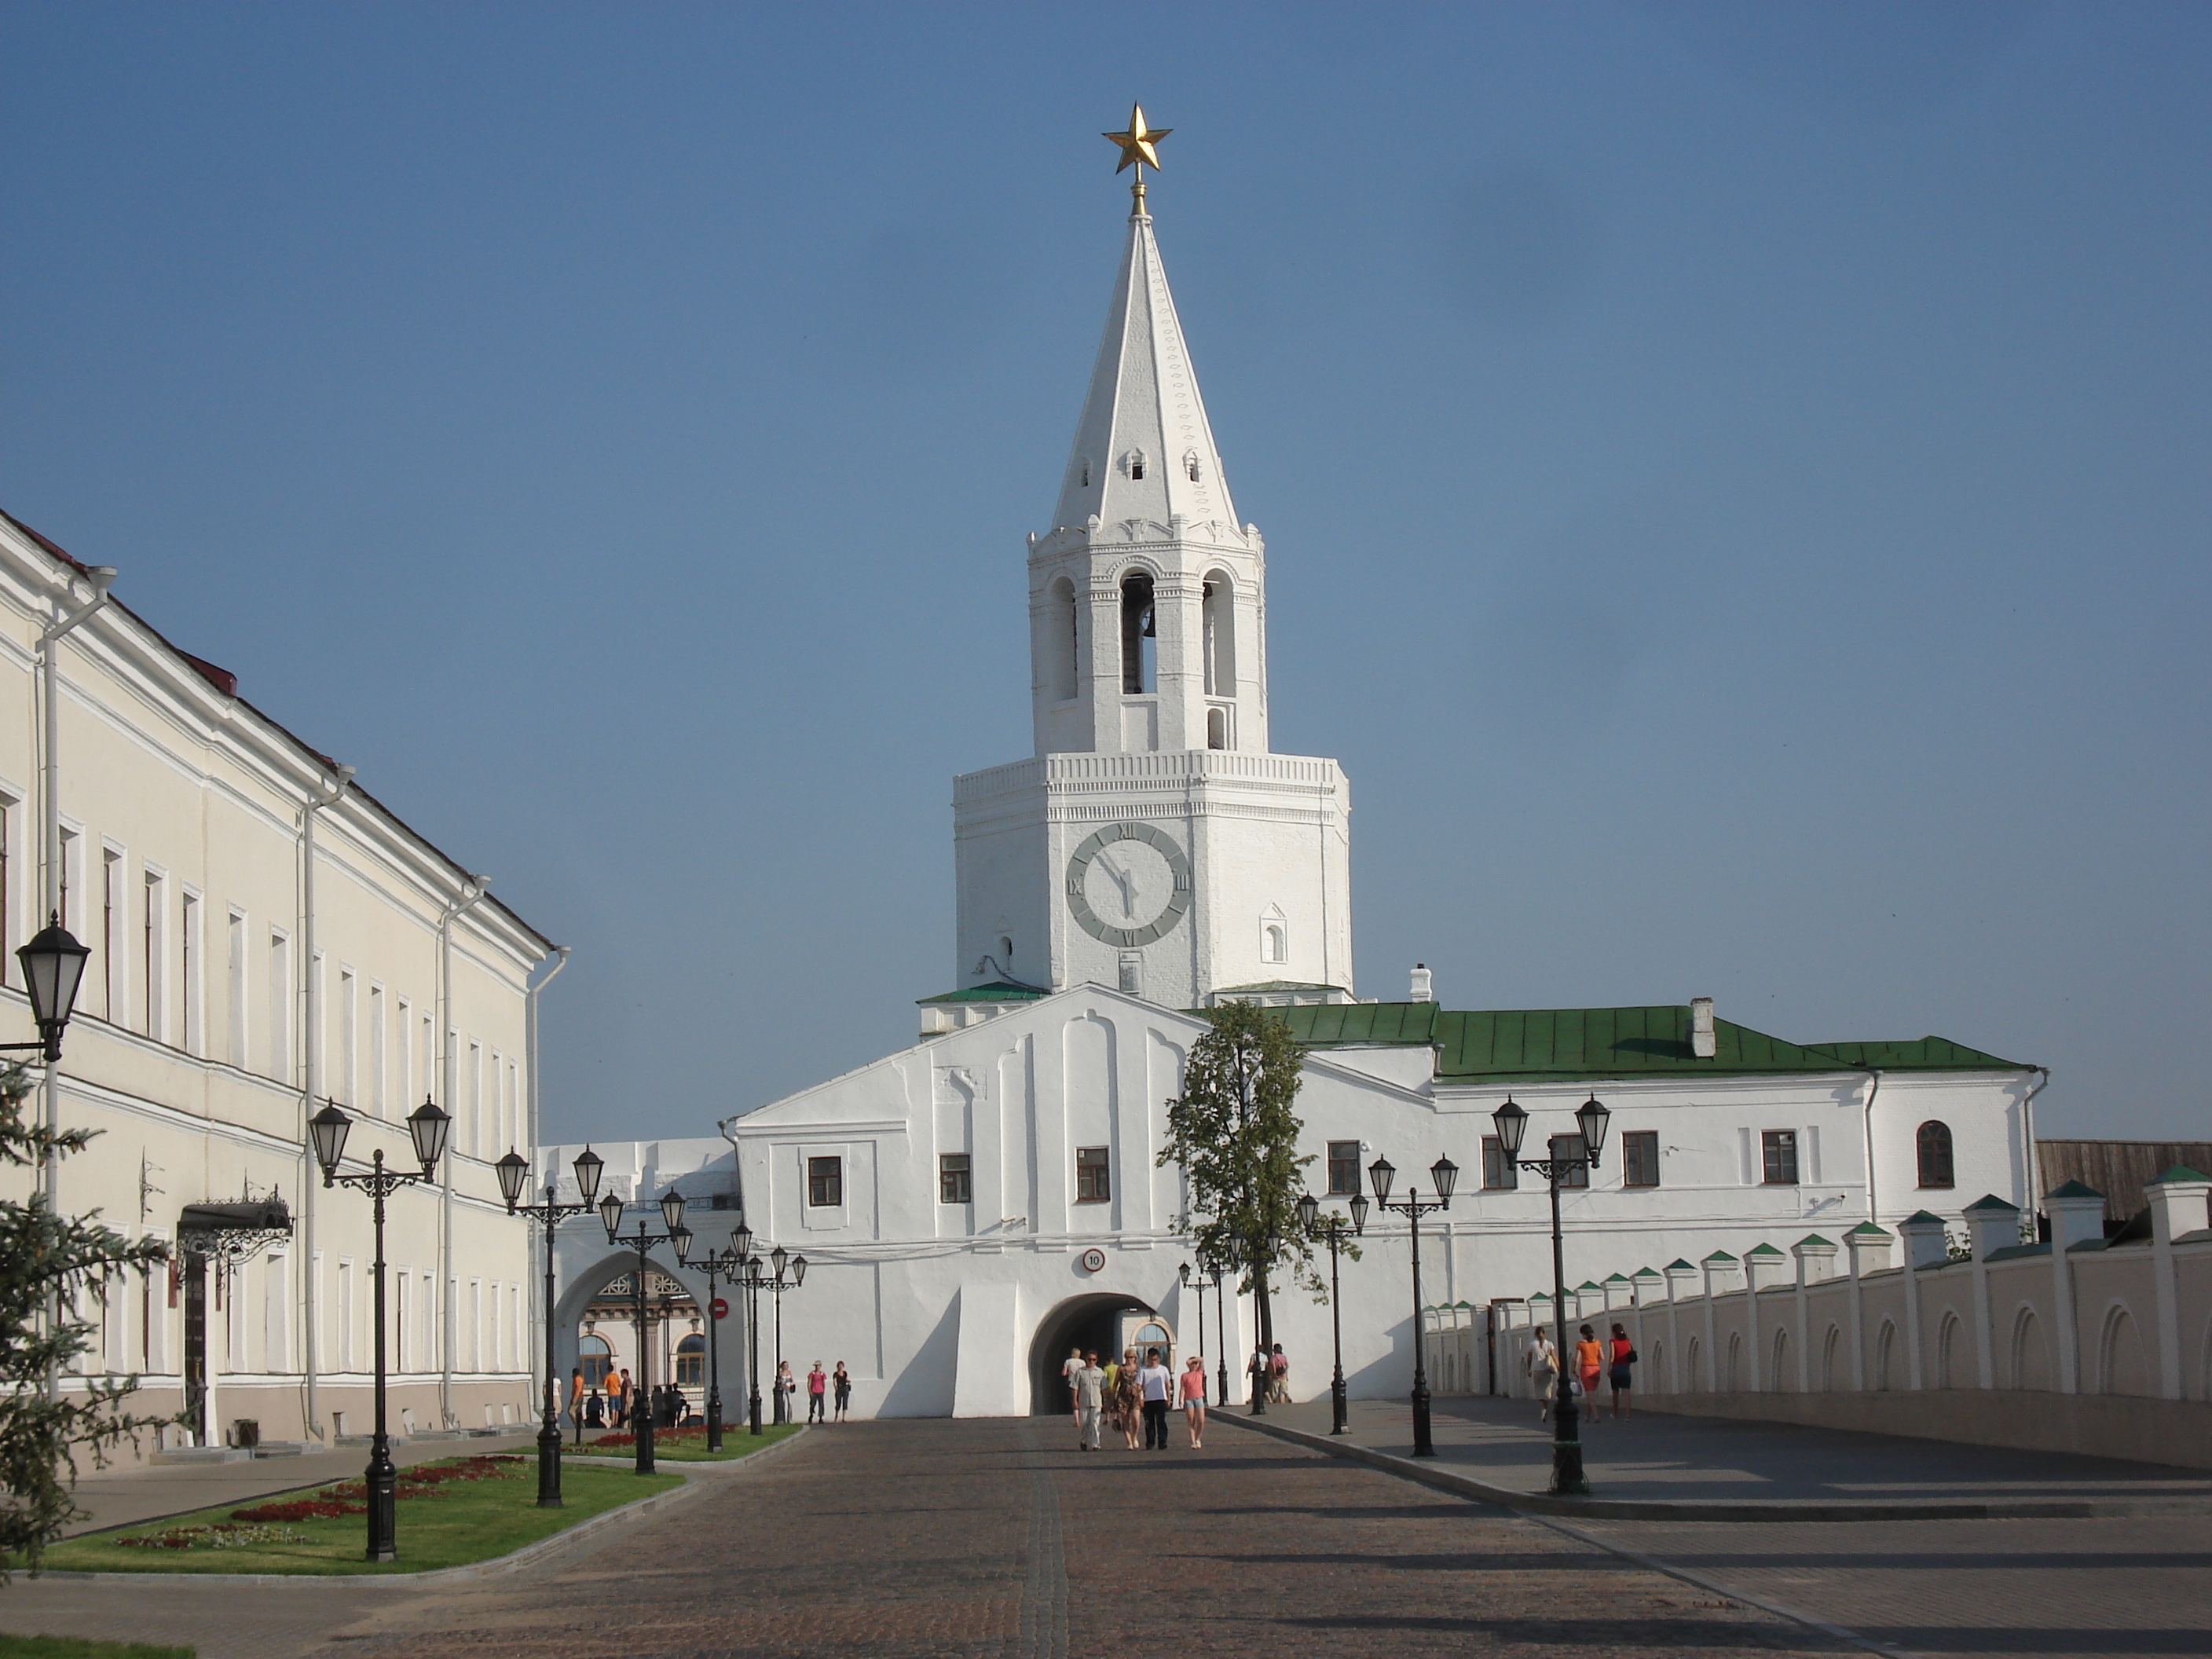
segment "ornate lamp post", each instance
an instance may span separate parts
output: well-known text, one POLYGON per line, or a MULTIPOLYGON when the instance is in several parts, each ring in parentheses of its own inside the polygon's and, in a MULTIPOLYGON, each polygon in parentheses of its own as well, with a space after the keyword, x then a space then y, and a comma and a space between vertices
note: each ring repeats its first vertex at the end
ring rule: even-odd
POLYGON ((1227 1331, 1224 1303, 1224 1285, 1233 1282, 1242 1266, 1243 1252, 1240 1242, 1232 1237, 1224 1241, 1221 1247, 1221 1261, 1214 1265, 1217 1301, 1217 1320, 1220 1351, 1217 1364, 1218 1392, 1220 1408, 1225 1409, 1231 1404, 1226 1366, 1227 1331))
POLYGON ((90 951, 58 924, 58 915, 17 952, 40 1039, 32 1042, 0 1044, 0 1052, 37 1051, 49 1066, 61 1059, 62 1037, 71 1015, 90 951))
POLYGON ((404 1187, 434 1181, 434 1170, 446 1148, 452 1119, 428 1098, 407 1121, 419 1173, 387 1170, 382 1148, 374 1151, 368 1171, 349 1175, 337 1173, 352 1120, 331 1101, 309 1121, 311 1141, 326 1188, 343 1185, 365 1191, 372 1197, 374 1251, 373 1312, 374 1322, 374 1420, 370 1459, 364 1476, 367 1492, 367 1559, 380 1562, 396 1560, 396 1468, 391 1459, 387 1428, 385 1214, 386 1198, 404 1187))
MULTIPOLYGON (((1323 1225, 1318 1200, 1310 1194, 1301 1196, 1297 1206, 1301 1225, 1308 1237, 1327 1242, 1330 1258, 1330 1297, 1334 1364, 1331 1388, 1333 1415, 1332 1436, 1348 1433, 1348 1397, 1341 1362, 1341 1340, 1337 1262, 1345 1236, 1345 1218, 1332 1212, 1323 1225)), ((1349 1202, 1352 1236, 1362 1236, 1370 1204, 1364 1195, 1354 1193, 1349 1202)))
POLYGON ((1198 1352, 1202 1356, 1204 1346, 1204 1296, 1210 1289, 1218 1293, 1220 1277, 1219 1271, 1211 1267, 1201 1253, 1197 1273, 1194 1276, 1190 1263, 1182 1263, 1179 1271, 1182 1285, 1195 1291, 1199 1332, 1198 1352))
POLYGON ((739 1259, 736 1266, 740 1275, 728 1281, 735 1287, 746 1291, 748 1315, 747 1353, 750 1383, 748 1408, 750 1433, 757 1436, 763 1432, 757 1367, 759 1344, 758 1296, 763 1290, 774 1292, 777 1309, 778 1346, 780 1350, 780 1298, 782 1290, 802 1285, 807 1265, 804 1255, 793 1256, 780 1246, 770 1253, 775 1267, 772 1274, 763 1270, 767 1265, 760 1256, 751 1254, 752 1232, 741 1222, 732 1234, 732 1250, 739 1259))
POLYGON ((629 1243, 636 1249, 637 1261, 635 1310, 639 1371, 635 1396, 645 1402, 642 1409, 634 1412, 635 1442, 635 1473, 642 1475, 655 1473, 650 1364, 650 1335, 647 1291, 648 1264, 647 1251, 653 1243, 671 1243, 679 1264, 686 1262, 693 1234, 682 1224, 686 1200, 672 1186, 658 1202, 666 1231, 653 1233, 641 1218, 635 1232, 624 1237, 620 1232, 624 1206, 618 1194, 609 1191, 597 1206, 610 1243, 629 1243))
POLYGON ((1456 1182, 1457 1168, 1447 1157, 1440 1157, 1430 1169, 1436 1196, 1431 1201, 1420 1200, 1418 1188, 1410 1188, 1405 1198, 1393 1202, 1389 1197, 1395 1170, 1385 1158, 1379 1157, 1368 1170, 1376 1206, 1383 1210, 1407 1215, 1411 1229, 1414 1373, 1411 1396, 1414 1438, 1413 1456, 1436 1457, 1431 1432, 1429 1390, 1425 1376, 1418 1221, 1422 1214, 1447 1209, 1456 1182))
POLYGON ((549 1171, 543 1203, 524 1206, 519 1201, 529 1174, 529 1163, 513 1150, 494 1166, 508 1212, 542 1219, 544 1233, 545 1376, 538 1448, 538 1507, 562 1507, 561 1474, 562 1435, 558 1427, 559 1401, 555 1347, 554 1310, 556 1278, 554 1254, 556 1231, 561 1220, 594 1210, 605 1163, 588 1147, 572 1162, 581 1202, 564 1205, 556 1201, 557 1182, 549 1171))
POLYGON ((707 1446, 709 1452, 723 1449, 723 1413, 719 1386, 719 1328, 721 1316, 715 1312, 717 1281, 733 1290, 739 1287, 745 1261, 733 1238, 732 1246, 721 1253, 710 1253, 696 1267, 707 1275, 708 1292, 708 1391, 706 1407, 707 1446))
POLYGON ((1525 1135, 1528 1115, 1510 1098, 1492 1115, 1503 1157, 1517 1168, 1542 1173, 1549 1188, 1554 1279, 1554 1303, 1558 1369, 1558 1396, 1554 1408, 1553 1470, 1550 1492, 1555 1495, 1587 1495, 1590 1491, 1583 1468, 1578 1431, 1579 1411, 1572 1393, 1573 1377, 1567 1357, 1563 1249, 1559 1193, 1563 1179, 1578 1171, 1584 1176, 1597 1167, 1609 1120, 1609 1111, 1592 1097, 1574 1114, 1583 1149, 1581 1154, 1539 1159, 1522 1159, 1517 1156, 1525 1135))

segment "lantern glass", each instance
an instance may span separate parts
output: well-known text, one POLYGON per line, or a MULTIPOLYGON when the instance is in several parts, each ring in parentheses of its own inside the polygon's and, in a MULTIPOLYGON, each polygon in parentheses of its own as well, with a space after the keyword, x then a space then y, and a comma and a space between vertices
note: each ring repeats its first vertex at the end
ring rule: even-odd
POLYGON ((343 1156, 350 1126, 350 1120, 344 1111, 330 1103, 310 1120, 311 1139, 315 1156, 328 1182, 335 1175, 343 1156))
POLYGON ((1528 1115, 1509 1097, 1508 1100, 1492 1115, 1502 1153, 1509 1159, 1517 1158, 1524 1140, 1528 1115))
POLYGON ((1243 1250, 1241 1240, 1232 1233, 1224 1239, 1222 1245, 1222 1257, 1232 1273, 1242 1270, 1243 1260, 1243 1250))
POLYGON ((1296 1204, 1302 1229, 1309 1232, 1314 1231, 1317 1224, 1320 1206, 1317 1200, 1310 1192, 1302 1195, 1296 1204))
POLYGON ((790 1267, 793 1286, 802 1287, 808 1264, 805 1257, 802 1255, 797 1255, 791 1260, 790 1267))
POLYGON ((789 1261, 789 1253, 785 1247, 779 1244, 770 1252, 769 1258, 775 1273, 779 1279, 784 1275, 789 1261))
POLYGON ((1370 1202, 1364 1194, 1354 1194, 1350 1200, 1348 1206, 1350 1210, 1355 1233, 1363 1233, 1365 1220, 1370 1209, 1370 1202))
POLYGON ((56 918, 17 951, 35 1021, 41 1028, 65 1024, 70 1020, 90 951, 60 925, 56 918))
POLYGON ((422 1105, 409 1116, 407 1121, 417 1159, 426 1174, 436 1165, 445 1153, 452 1121, 448 1115, 427 1097, 422 1105))
POLYGON ((618 1237, 623 1219, 623 1205, 619 1194, 609 1190, 600 1200, 598 1207, 600 1218, 611 1243, 618 1237))
POLYGON ((528 1175, 529 1163, 513 1149, 495 1163, 495 1167, 502 1196, 510 1212, 517 1206, 528 1175))
POLYGON ((588 1146, 573 1161, 572 1168, 575 1176, 581 1202, 587 1206, 596 1204, 599 1195, 599 1188, 605 1163, 588 1146))
POLYGON ((1376 1203, 1387 1203, 1395 1181, 1395 1167, 1384 1158, 1380 1157, 1370 1166, 1368 1173, 1376 1203))
POLYGON ((1593 1165, 1604 1144, 1609 1122, 1610 1112, 1592 1096, 1574 1115, 1593 1165))
POLYGON ((753 1236, 751 1231, 741 1219, 732 1231, 731 1237, 731 1249, 741 1263, 750 1257, 753 1236))
POLYGON ((684 1196, 672 1186, 660 1197, 659 1206, 665 1225, 672 1234, 683 1225, 685 1201, 684 1196))
POLYGON ((1431 1168, 1431 1173, 1437 1194, 1440 1201, 1449 1203, 1455 1187, 1458 1168, 1447 1156, 1441 1156, 1431 1168))
POLYGON ((679 1264, 688 1264, 690 1251, 694 1235, 689 1228, 679 1224, 672 1229, 672 1241, 673 1249, 679 1264))

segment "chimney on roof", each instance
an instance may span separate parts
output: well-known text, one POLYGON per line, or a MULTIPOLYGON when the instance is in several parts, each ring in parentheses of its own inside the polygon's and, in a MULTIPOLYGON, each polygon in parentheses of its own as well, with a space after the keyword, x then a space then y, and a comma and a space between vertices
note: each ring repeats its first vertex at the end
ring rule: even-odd
POLYGON ((1410 979, 1409 1000, 1417 1003, 1433 1002, 1432 974, 1423 963, 1417 963, 1411 971, 1410 979))
POLYGON ((1693 1058, 1711 1060, 1717 1056, 1717 1040, 1714 1019, 1714 1002, 1711 997, 1692 998, 1690 1004, 1689 1042, 1693 1058))

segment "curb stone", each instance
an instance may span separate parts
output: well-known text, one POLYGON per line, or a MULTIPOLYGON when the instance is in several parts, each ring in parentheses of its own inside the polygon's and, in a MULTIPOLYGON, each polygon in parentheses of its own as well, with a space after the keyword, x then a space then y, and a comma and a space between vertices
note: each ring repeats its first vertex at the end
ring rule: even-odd
POLYGON ((1336 1457, 1358 1462, 1411 1481, 1494 1505, 1536 1515, 1601 1520, 1743 1522, 1810 1522, 2129 1517, 2212 1515, 2212 1501, 2191 1498, 1898 1499, 1781 1502, 1562 1498, 1497 1486, 1437 1463, 1419 1462, 1340 1438, 1280 1425, 1233 1413, 1209 1413, 1209 1421, 1221 1421, 1336 1457))
POLYGON ((690 1477, 693 1468, 712 1468, 720 1473, 761 1462, 801 1442, 808 1431, 803 1425, 799 1432, 744 1457, 719 1465, 672 1465, 669 1470, 684 1477, 680 1486, 613 1508, 493 1559, 418 1572, 373 1574, 367 1572, 244 1574, 68 1571, 45 1571, 26 1577, 54 1581, 137 1584, 208 1583, 244 1587, 389 1585, 411 1587, 466 1581, 513 1571, 581 1540, 621 1520, 653 1514, 696 1498, 709 1488, 690 1477))

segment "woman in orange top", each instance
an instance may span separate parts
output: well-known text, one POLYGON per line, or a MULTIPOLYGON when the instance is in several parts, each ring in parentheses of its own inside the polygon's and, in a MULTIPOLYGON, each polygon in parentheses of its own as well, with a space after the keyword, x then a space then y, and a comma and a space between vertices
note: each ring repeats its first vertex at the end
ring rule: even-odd
POLYGON ((1575 1345, 1574 1361, 1586 1404, 1584 1415, 1595 1421, 1599 1380, 1604 1367, 1604 1351, 1591 1326, 1585 1323, 1579 1328, 1579 1340, 1575 1345))

